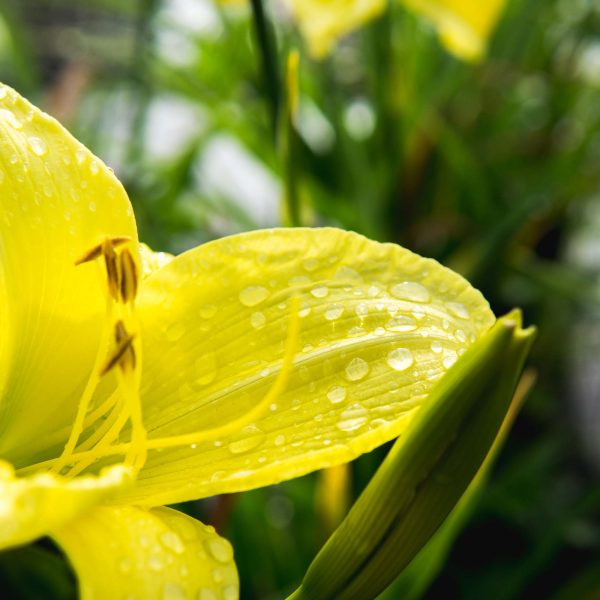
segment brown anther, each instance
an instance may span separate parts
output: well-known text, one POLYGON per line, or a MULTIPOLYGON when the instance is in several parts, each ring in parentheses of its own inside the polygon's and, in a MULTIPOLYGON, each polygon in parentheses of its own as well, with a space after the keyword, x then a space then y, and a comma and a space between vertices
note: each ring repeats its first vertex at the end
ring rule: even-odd
POLYGON ((115 326, 115 335, 116 347, 115 351, 100 372, 101 377, 118 365, 124 371, 129 368, 132 370, 136 367, 136 359, 135 350, 133 346, 133 341, 135 336, 128 333, 123 322, 120 319, 115 326))
POLYGON ((107 238, 102 244, 102 254, 104 258, 107 274, 107 280, 110 293, 113 298, 118 301, 119 299, 120 277, 117 259, 117 255, 110 239, 107 238))
POLYGON ((139 272, 137 263, 128 248, 124 248, 120 254, 120 295, 123 303, 127 303, 133 301, 137 294, 139 279, 139 272))
POLYGON ((107 242, 114 248, 132 240, 129 236, 116 236, 111 238, 107 238, 102 242, 84 253, 80 258, 75 261, 75 266, 92 261, 100 257, 103 253, 104 244, 107 242))

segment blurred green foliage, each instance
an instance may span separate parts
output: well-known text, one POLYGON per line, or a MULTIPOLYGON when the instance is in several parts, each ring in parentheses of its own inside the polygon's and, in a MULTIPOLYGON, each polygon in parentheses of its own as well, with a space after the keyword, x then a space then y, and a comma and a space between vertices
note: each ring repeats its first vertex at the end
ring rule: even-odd
MULTIPOLYGON (((306 225, 332 224, 406 246, 462 272, 485 294, 497 314, 517 305, 524 307, 525 321, 540 326, 532 363, 539 377, 490 482, 426 598, 589 598, 600 589, 600 529, 594 517, 600 511, 600 421, 598 369, 599 332, 600 220, 596 216, 600 190, 600 10, 595 0, 512 0, 492 41, 488 57, 478 65, 460 63, 441 48, 432 29, 393 3, 385 15, 348 38, 325 62, 310 61, 290 18, 276 1, 264 6, 275 28, 280 79, 288 51, 300 48, 299 108, 291 141, 301 220, 306 225)), ((116 171, 133 200, 142 239, 158 249, 176 252, 225 234, 283 222, 287 152, 273 134, 273 115, 249 6, 218 6, 207 0, 95 0, 80 4, 59 0, 0 0, 0 77, 55 115, 116 171)), ((294 588, 328 533, 319 522, 318 473, 274 488, 187 504, 186 511, 216 525, 235 545, 244 598, 277 598, 294 588)), ((71 597, 74 583, 58 566, 54 581, 45 566, 57 560, 46 545, 0 556, 0 589, 7 589, 26 565, 41 588, 27 587, 28 597, 71 597)), ((385 453, 381 448, 353 464, 352 498, 364 487, 385 453)))

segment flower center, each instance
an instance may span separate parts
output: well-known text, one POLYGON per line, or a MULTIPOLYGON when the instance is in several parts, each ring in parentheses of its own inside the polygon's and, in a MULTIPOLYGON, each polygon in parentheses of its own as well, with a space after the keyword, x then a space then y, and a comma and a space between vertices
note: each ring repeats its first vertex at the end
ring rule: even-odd
POLYGON ((147 450, 145 446, 146 434, 142 419, 139 389, 141 371, 140 358, 141 349, 135 333, 138 328, 135 307, 140 274, 139 267, 128 245, 132 241, 126 237, 106 238, 76 261, 77 265, 101 259, 104 264, 107 285, 105 329, 101 338, 94 366, 79 402, 76 416, 67 442, 60 457, 52 464, 52 471, 73 477, 88 467, 100 455, 95 454, 114 442, 127 422, 131 422, 131 438, 124 463, 137 473, 145 462, 147 450), (117 388, 103 404, 89 414, 90 403, 102 377, 114 370, 118 381, 117 388), (105 419, 87 439, 78 444, 85 429, 101 418, 105 419), (77 457, 86 451, 86 457, 77 457))

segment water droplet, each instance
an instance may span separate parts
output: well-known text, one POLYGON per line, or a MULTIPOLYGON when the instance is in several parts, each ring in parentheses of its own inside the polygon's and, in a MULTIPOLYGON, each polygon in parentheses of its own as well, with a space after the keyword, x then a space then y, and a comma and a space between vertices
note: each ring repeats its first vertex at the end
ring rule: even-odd
POLYGON ((285 436, 281 434, 279 435, 277 435, 274 440, 274 445, 278 447, 282 446, 285 442, 285 436))
POLYGON ((208 588, 201 588, 198 593, 197 600, 218 600, 216 593, 208 588))
POLYGON ((186 596, 185 592, 178 584, 169 582, 164 584, 163 589, 163 600, 185 600, 186 596))
POLYGON ((340 305, 336 304, 332 304, 325 312, 325 318, 330 321, 336 320, 342 315, 344 311, 344 307, 340 305))
POLYGON ((174 552, 177 554, 181 554, 185 551, 185 547, 180 537, 173 531, 165 531, 159 535, 159 539, 165 548, 174 552))
POLYGON ((356 326, 351 328, 348 332, 348 336, 351 337, 360 337, 366 334, 366 333, 365 329, 359 326, 356 326))
POLYGON ((331 403, 336 404, 342 402, 346 397, 346 389, 342 386, 332 386, 327 393, 327 397, 331 403))
POLYGON ((369 371, 369 367, 368 363, 364 360, 358 357, 351 360, 346 367, 345 371, 346 377, 349 381, 357 381, 363 379, 367 375, 369 371))
POLYGON ((385 328, 389 331, 401 332, 405 332, 414 331, 417 327, 416 320, 409 316, 401 315, 395 317, 391 319, 386 323, 385 328))
POLYGON ((217 372, 217 359, 214 351, 209 351, 204 354, 195 360, 194 365, 195 369, 194 372, 194 380, 197 385, 204 386, 208 385, 215 379, 217 372))
POLYGON ((310 259, 305 259, 302 264, 305 270, 311 272, 315 270, 319 267, 319 261, 315 258, 308 258, 310 259))
POLYGON ((0 118, 5 120, 15 129, 22 129, 22 123, 10 110, 2 108, 4 109, 0 109, 0 118))
POLYGON ((237 600, 238 596, 238 589, 236 585, 231 584, 222 588, 222 594, 223 600, 237 600))
POLYGON ((369 307, 367 303, 366 302, 362 302, 358 304, 357 304, 355 308, 355 313, 360 317, 365 317, 369 312, 369 307))
POLYGON ((462 303, 454 302, 448 302, 446 305, 449 311, 454 315, 459 318, 463 319, 467 319, 471 316, 468 310, 462 303))
POLYGON ((47 153, 48 149, 46 142, 41 138, 33 136, 26 138, 29 146, 35 155, 39 156, 43 156, 47 153))
POLYGON ((244 306, 251 307, 257 305, 263 301, 268 297, 269 293, 267 289, 261 286, 248 286, 243 290, 239 293, 239 297, 240 301, 244 306))
POLYGON ((252 425, 246 427, 241 430, 241 434, 246 436, 242 438, 232 442, 228 446, 229 451, 233 454, 239 454, 247 452, 259 446, 262 442, 264 438, 264 433, 256 426, 252 425))
POLYGON ((165 334, 168 341, 173 342, 177 341, 184 335, 186 328, 183 322, 175 322, 169 326, 166 330, 165 334))
POLYGON ((259 329, 265 326, 266 320, 265 315, 261 312, 255 312, 250 316, 250 321, 253 328, 259 329))
POLYGON ((457 356, 456 352, 450 351, 444 357, 442 361, 444 368, 448 369, 455 364, 456 360, 457 360, 457 356))
POLYGON ((90 162, 89 168, 92 175, 97 175, 99 172, 100 168, 98 163, 95 159, 90 162))
POLYGON ((76 151, 75 156, 76 154, 76 159, 78 164, 82 164, 85 160, 87 156, 87 154, 85 148, 81 147, 79 147, 76 151))
POLYGON ((311 308, 310 307, 306 307, 300 310, 299 309, 298 316, 302 318, 307 316, 311 312, 311 308))
POLYGON ((217 537, 208 538, 206 545, 207 550, 212 557, 219 562, 224 563, 230 562, 233 558, 233 551, 231 545, 224 539, 217 537))
POLYGON ((357 429, 367 422, 367 411, 359 402, 351 405, 340 414, 340 419, 337 424, 337 426, 340 430, 349 432, 357 429))
POLYGON ((396 348, 389 353, 387 357, 387 364, 393 369, 397 371, 403 371, 409 368, 414 362, 414 358, 412 353, 409 349, 403 348, 396 348))
POLYGON ((149 565, 150 569, 156 572, 161 572, 164 568, 164 563, 162 557, 158 555, 152 555, 149 560, 149 565))
POLYGON ((431 349, 433 353, 440 354, 443 350, 443 348, 442 343, 436 340, 431 343, 431 349))
POLYGON ((96 203, 92 201, 88 203, 88 209, 92 212, 96 212, 97 208, 96 203))
POLYGON ((67 155, 62 155, 62 160, 65 165, 68 166, 71 164, 71 158, 67 155))
POLYGON ((198 310, 199 316, 205 319, 209 319, 215 316, 217 309, 216 305, 212 304, 208 304, 206 305, 202 305, 198 310))
POLYGON ((455 336, 460 342, 465 343, 467 339, 466 333, 462 330, 461 329, 457 329, 455 332, 455 336))
POLYGON ((391 287, 390 291, 393 296, 399 299, 417 302, 429 302, 431 298, 428 290, 420 284, 413 282, 401 282, 391 287))
POLYGON ((314 288, 313 288, 310 293, 316 298, 322 298, 327 297, 329 293, 329 289, 325 286, 318 286, 314 288))
POLYGON ((335 279, 346 279, 355 280, 361 278, 358 272, 350 267, 343 265, 336 272, 334 276, 335 279))

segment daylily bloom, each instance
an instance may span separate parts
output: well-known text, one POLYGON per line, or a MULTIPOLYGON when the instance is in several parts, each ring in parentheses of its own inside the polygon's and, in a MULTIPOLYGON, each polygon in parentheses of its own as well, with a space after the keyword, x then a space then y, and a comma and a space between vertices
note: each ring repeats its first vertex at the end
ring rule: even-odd
POLYGON ((484 298, 456 273, 393 244, 380 244, 338 229, 275 229, 238 235, 208 243, 174 258, 151 252, 139 244, 130 200, 110 169, 68 134, 63 128, 8 87, 0 87, 0 284, 2 340, 0 346, 0 548, 9 548, 48 534, 62 547, 76 571, 83 598, 141 597, 237 598, 238 584, 231 546, 208 526, 162 505, 268 485, 348 461, 401 434, 460 355, 492 325, 495 319, 484 298))
MULTIPOLYGON (((490 0, 486 2, 479 2, 475 0, 399 0, 408 8, 428 20, 438 31, 442 42, 446 48, 457 56, 466 60, 479 60, 485 52, 488 40, 503 10, 506 0, 490 0)), ((332 49, 341 37, 365 24, 383 13, 388 3, 382 0, 287 0, 312 55, 316 58, 324 58, 332 49)))

